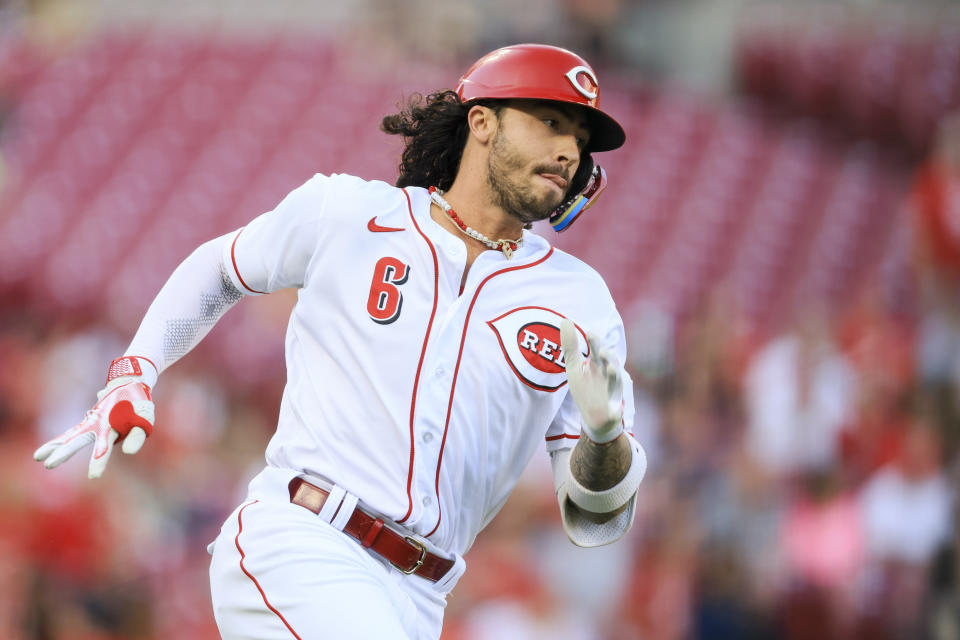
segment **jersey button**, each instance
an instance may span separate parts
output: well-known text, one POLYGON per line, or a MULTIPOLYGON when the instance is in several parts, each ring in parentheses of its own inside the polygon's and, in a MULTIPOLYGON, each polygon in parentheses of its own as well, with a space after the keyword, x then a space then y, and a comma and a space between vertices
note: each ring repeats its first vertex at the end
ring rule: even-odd
POLYGON ((443 366, 439 367, 435 370, 434 375, 439 378, 443 376, 446 372, 443 366))
POLYGON ((424 507, 429 507, 432 502, 432 498, 428 496, 426 496, 422 499, 422 503, 424 507))
POLYGON ((425 432, 422 437, 422 441, 425 443, 429 443, 433 440, 434 436, 431 432, 425 432))

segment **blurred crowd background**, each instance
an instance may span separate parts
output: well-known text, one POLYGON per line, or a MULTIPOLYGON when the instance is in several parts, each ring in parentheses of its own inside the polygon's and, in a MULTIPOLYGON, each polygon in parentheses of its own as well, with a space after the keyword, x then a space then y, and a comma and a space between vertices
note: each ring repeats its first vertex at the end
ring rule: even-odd
POLYGON ((651 461, 633 531, 614 546, 585 551, 569 545, 560 526, 546 454, 535 458, 514 496, 467 556, 468 572, 449 600, 445 640, 760 638, 960 639, 957 485, 960 468, 960 116, 960 6, 933 2, 789 2, 733 0, 427 0, 127 2, 116 0, 8 0, 0 6, 0 637, 11 640, 217 638, 208 596, 206 547, 261 465, 284 383, 283 334, 292 292, 246 300, 159 381, 157 432, 135 458, 117 453, 104 479, 88 482, 85 454, 50 473, 30 459, 35 447, 79 421, 167 275, 197 244, 245 224, 315 172, 342 172, 393 182, 399 145, 378 131, 379 120, 414 92, 451 87, 474 58, 499 45, 535 40, 573 48, 593 62, 603 83, 602 103, 627 129, 628 145, 601 158, 611 182, 599 204, 570 233, 548 239, 594 265, 607 280, 627 323, 638 406, 635 430, 651 461))

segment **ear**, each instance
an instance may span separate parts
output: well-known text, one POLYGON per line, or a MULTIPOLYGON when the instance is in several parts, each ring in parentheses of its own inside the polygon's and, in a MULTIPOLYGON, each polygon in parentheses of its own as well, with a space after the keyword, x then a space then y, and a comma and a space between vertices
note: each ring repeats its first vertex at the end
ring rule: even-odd
POLYGON ((492 140, 499 124, 499 119, 493 109, 480 105, 475 105, 470 108, 467 115, 468 125, 472 136, 476 138, 478 142, 485 145, 492 140))

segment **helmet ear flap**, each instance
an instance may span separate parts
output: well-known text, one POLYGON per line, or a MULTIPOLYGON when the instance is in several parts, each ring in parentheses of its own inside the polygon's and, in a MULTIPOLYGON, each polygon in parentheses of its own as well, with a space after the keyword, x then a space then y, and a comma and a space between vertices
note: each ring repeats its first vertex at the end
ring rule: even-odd
POLYGON ((586 187, 594 168, 594 162, 590 153, 583 153, 581 156, 581 161, 568 189, 567 200, 573 196, 582 192, 586 187))
POLYGON ((594 163, 592 157, 589 153, 585 153, 575 174, 566 198, 562 204, 549 216, 549 222, 557 233, 566 230, 579 216, 583 212, 593 204, 606 186, 607 180, 605 171, 598 165, 594 163))

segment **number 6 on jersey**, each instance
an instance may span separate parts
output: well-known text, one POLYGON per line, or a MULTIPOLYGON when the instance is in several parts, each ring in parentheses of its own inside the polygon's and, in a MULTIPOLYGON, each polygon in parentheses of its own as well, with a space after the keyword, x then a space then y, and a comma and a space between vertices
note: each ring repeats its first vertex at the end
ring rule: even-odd
POLYGON ((400 315, 403 299, 402 293, 398 287, 408 280, 410 270, 409 266, 397 259, 389 256, 382 258, 376 263, 367 304, 368 313, 373 321, 380 324, 388 324, 394 322, 400 315))

